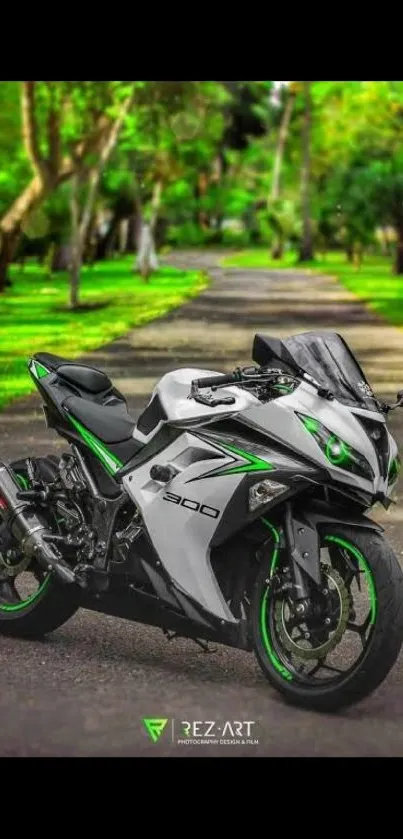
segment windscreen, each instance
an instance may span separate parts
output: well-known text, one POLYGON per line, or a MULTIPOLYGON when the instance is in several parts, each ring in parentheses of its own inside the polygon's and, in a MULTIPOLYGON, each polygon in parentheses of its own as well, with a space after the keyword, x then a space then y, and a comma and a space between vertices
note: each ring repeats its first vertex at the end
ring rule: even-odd
POLYGON ((299 366, 307 373, 313 377, 324 387, 328 388, 340 402, 352 406, 359 406, 368 410, 379 411, 373 392, 352 352, 342 337, 336 333, 328 332, 308 332, 286 338, 283 342, 299 366))

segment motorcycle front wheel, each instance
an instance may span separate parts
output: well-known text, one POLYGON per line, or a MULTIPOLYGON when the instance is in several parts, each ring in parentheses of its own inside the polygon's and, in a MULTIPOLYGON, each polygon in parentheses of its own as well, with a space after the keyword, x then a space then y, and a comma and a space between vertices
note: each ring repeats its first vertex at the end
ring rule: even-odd
POLYGON ((289 572, 285 551, 281 550, 278 532, 273 528, 273 551, 261 568, 255 583, 252 601, 252 633, 257 660, 270 683, 290 702, 298 706, 324 712, 334 712, 358 702, 373 692, 385 679, 398 657, 403 641, 403 574, 394 552, 379 533, 359 528, 355 529, 338 526, 321 531, 321 556, 322 586, 313 588, 309 611, 299 609, 289 596, 289 572))

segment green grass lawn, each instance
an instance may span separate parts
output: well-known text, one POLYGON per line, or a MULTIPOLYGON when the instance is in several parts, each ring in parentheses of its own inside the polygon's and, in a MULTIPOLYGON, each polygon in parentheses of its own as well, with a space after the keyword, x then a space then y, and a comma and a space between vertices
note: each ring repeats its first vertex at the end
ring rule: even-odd
POLYGON ((296 253, 288 252, 282 260, 272 260, 268 249, 257 248, 248 250, 243 250, 225 257, 222 261, 222 265, 246 268, 263 268, 276 269, 297 267, 298 271, 302 269, 334 276, 347 288, 354 293, 371 308, 390 322, 398 326, 403 326, 403 276, 397 276, 392 273, 392 260, 381 256, 365 256, 360 269, 355 268, 352 264, 347 262, 346 255, 342 252, 330 252, 325 259, 318 259, 301 265, 297 265, 296 253))
POLYGON ((60 272, 49 279, 37 265, 27 265, 23 271, 15 265, 11 270, 12 288, 0 296, 0 409, 13 399, 36 389, 25 366, 32 352, 47 351, 73 358, 95 349, 124 334, 131 328, 148 322, 163 315, 206 287, 208 280, 199 271, 184 271, 168 266, 161 267, 148 284, 132 272, 133 256, 117 260, 106 261, 90 267, 84 267, 82 274, 81 303, 90 308, 75 313, 67 311, 68 289, 68 275, 60 272))

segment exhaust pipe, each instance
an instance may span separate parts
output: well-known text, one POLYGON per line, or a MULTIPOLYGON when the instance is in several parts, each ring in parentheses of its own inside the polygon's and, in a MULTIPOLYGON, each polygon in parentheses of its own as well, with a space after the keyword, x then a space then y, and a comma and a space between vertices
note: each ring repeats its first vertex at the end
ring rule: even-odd
POLYGON ((44 570, 53 571, 60 580, 66 583, 75 583, 76 579, 74 572, 64 563, 56 549, 50 544, 53 534, 26 500, 18 498, 21 489, 12 472, 4 463, 0 460, 0 514, 7 523, 12 533, 26 557, 35 558, 44 570))

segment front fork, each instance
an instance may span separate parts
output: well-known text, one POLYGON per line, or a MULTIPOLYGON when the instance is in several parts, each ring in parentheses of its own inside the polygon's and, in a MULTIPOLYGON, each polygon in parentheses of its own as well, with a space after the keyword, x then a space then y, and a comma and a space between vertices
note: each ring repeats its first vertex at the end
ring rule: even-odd
POLYGON ((285 507, 284 530, 287 553, 290 559, 290 567, 293 586, 292 596, 296 602, 309 599, 311 590, 310 581, 312 580, 317 586, 321 586, 320 553, 320 541, 317 528, 306 520, 302 513, 294 514, 292 507, 292 503, 288 502, 285 507))

